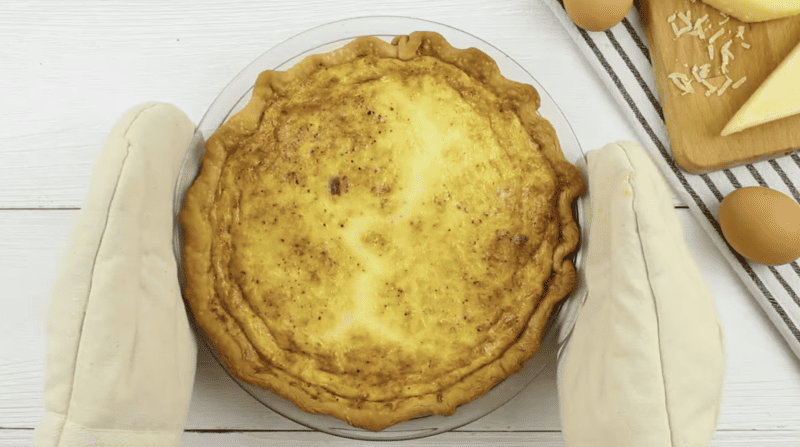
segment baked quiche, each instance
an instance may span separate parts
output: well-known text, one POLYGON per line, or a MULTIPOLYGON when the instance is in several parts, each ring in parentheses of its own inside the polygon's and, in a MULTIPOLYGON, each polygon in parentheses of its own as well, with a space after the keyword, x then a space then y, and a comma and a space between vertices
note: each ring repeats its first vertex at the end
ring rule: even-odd
POLYGON ((186 195, 182 214, 185 295, 194 317, 232 374, 244 381, 270 390, 309 412, 328 414, 373 431, 420 415, 453 413, 458 406, 479 397, 522 366, 537 351, 550 310, 575 286, 576 274, 568 255, 576 249, 579 235, 571 204, 585 189, 579 169, 564 159, 553 127, 537 113, 540 101, 535 88, 504 79, 492 58, 476 49, 456 50, 439 34, 420 32, 386 42, 374 37, 360 37, 337 51, 308 57, 286 72, 266 71, 258 77, 249 104, 207 139, 201 172, 186 195))

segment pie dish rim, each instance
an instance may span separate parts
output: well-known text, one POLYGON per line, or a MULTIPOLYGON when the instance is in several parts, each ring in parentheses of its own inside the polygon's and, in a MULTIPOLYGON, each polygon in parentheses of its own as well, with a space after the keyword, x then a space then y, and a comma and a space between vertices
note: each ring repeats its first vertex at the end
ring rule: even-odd
MULTIPOLYGON (((491 56, 500 65, 501 61, 521 71, 528 78, 518 79, 504 75, 511 79, 527 83, 535 87, 547 112, 542 114, 556 129, 565 157, 572 163, 585 157, 572 129, 561 111, 544 88, 520 65, 493 46, 472 35, 446 25, 412 18, 373 16, 338 21, 319 26, 293 37, 263 54, 238 75, 219 95, 198 125, 194 140, 188 149, 175 189, 175 216, 179 215, 185 193, 197 174, 202 157, 204 127, 208 136, 208 119, 220 119, 211 112, 220 108, 220 101, 229 104, 228 112, 219 122, 224 122, 246 103, 255 78, 249 81, 245 79, 266 69, 285 69, 309 54, 329 52, 333 45, 341 46, 359 35, 375 35, 389 41, 395 36, 421 30, 433 31, 442 34, 455 48, 465 48, 458 40, 468 40, 475 46, 491 56), (288 44, 311 35, 312 46, 315 36, 324 35, 330 37, 337 29, 353 36, 329 39, 329 42, 314 46, 276 66, 263 65, 280 59, 288 44), (373 30, 377 28, 386 29, 388 21, 405 30, 397 33, 377 33, 364 30, 363 25, 373 30), (249 90, 240 95, 242 81, 250 84, 249 90), (455 34, 461 39, 451 39, 455 34)), ((307 413, 268 391, 243 382, 224 369, 242 388, 267 407, 298 423, 328 433, 349 438, 366 440, 413 439, 448 431, 473 421, 487 414, 512 398, 533 381, 545 367, 555 361, 553 345, 557 331, 550 327, 545 333, 539 353, 527 362, 521 372, 508 377, 485 395, 459 407, 455 414, 450 416, 428 416, 399 423, 378 432, 359 429, 331 416, 307 413), (543 356, 550 345, 550 357, 543 356), (468 406, 479 407, 476 411, 468 406)), ((580 232, 585 228, 581 204, 580 196, 572 206, 580 232)), ((176 219, 175 242, 176 258, 181 261, 181 229, 176 219)), ((224 365, 202 331, 197 331, 218 362, 224 365)), ((581 253, 580 247, 572 261, 580 273, 581 253)))

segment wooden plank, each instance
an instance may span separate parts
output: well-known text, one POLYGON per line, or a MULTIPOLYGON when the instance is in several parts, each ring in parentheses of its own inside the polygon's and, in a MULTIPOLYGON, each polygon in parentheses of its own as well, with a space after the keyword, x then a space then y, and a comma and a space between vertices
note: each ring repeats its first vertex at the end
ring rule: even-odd
MULTIPOLYGON (((206 446, 235 445, 258 447, 265 445, 286 445, 290 442, 293 447, 332 446, 351 446, 355 447, 373 445, 373 442, 346 440, 319 433, 298 432, 294 433, 229 433, 215 435, 186 433, 182 445, 202 447, 206 446)), ((559 432, 492 432, 488 433, 455 431, 453 432, 412 441, 393 442, 392 445, 404 446, 437 447, 472 445, 499 445, 510 447, 555 447, 564 446, 563 435, 559 432)), ((718 433, 712 441, 711 447, 758 446, 762 447, 795 445, 800 437, 800 431, 766 431, 762 432, 742 431, 723 431, 718 433)))
POLYGON ((678 164, 692 173, 706 172, 782 155, 800 148, 800 116, 790 117, 724 137, 719 133, 733 115, 800 40, 800 16, 759 23, 743 23, 733 18, 725 19, 718 10, 700 1, 686 0, 643 0, 640 5, 642 21, 646 28, 660 97, 674 156, 678 164), (722 96, 715 93, 705 94, 708 89, 694 79, 692 68, 705 64, 711 64, 707 82, 719 88, 726 80, 726 75, 735 82, 746 76, 746 82, 738 88, 729 87, 722 96), (707 15, 703 28, 703 38, 685 33, 677 38, 672 26, 680 30, 687 25, 678 13, 691 15, 691 24, 707 15), (693 80, 694 93, 684 95, 668 77, 671 73, 681 73, 693 80), (729 73, 723 72, 722 46, 729 42, 733 58, 728 65, 729 73), (710 58, 708 51, 709 44, 714 46, 714 58, 710 58), (743 27, 743 38, 738 38, 739 27, 743 27), (710 43, 720 29, 724 33, 710 43), (750 45, 749 49, 742 46, 743 42, 750 45))
POLYGON ((312 0, 271 6, 261 1, 226 2, 203 0, 155 3, 144 9, 110 2, 77 1, 66 4, 55 0, 36 1, 13 0, 0 2, 0 35, 3 68, 0 74, 0 208, 73 208, 81 206, 97 154, 113 124, 125 111, 142 102, 155 100, 174 103, 197 123, 222 88, 253 59, 292 36, 318 25, 358 15, 389 15, 418 17, 449 24, 487 40, 523 65, 552 94, 572 125, 586 151, 619 139, 636 139, 634 132, 568 37, 544 3, 514 0, 453 0, 423 3, 312 0))
MULTIPOLYGON (((0 330, 0 404, 0 428, 34 428, 41 418, 42 404, 44 336, 42 330, 42 322, 51 281, 69 229, 79 211, 0 211, 0 281, 4 286, 4 314, 0 330)), ((681 210, 688 244, 715 296, 724 327, 728 352, 728 366, 719 429, 724 430, 800 430, 800 366, 779 335, 687 210, 681 210)), ((303 428, 262 406, 237 386, 207 352, 201 349, 187 425, 188 429, 235 430, 281 430, 303 428)), ((545 371, 536 382, 507 404, 485 417, 464 428, 481 431, 536 430, 560 430, 554 370, 545 371)))
MULTIPOLYGON (((262 432, 258 431, 217 433, 209 432, 188 431, 183 435, 182 445, 188 447, 210 447, 229 446, 258 447, 290 445, 294 447, 315 447, 319 446, 346 447, 373 446, 375 442, 356 441, 308 431, 274 432, 262 432)), ((460 447, 466 445, 501 445, 505 447, 560 447, 565 445, 561 432, 492 432, 488 433, 456 431, 417 440, 391 442, 398 447, 412 446, 427 447, 460 447)), ((800 431, 778 430, 774 431, 719 431, 709 447, 783 447, 795 445, 800 437, 800 431)), ((24 447, 33 446, 33 430, 11 429, 0 429, 0 447, 24 447)))
MULTIPOLYGON (((330 446, 334 447, 345 446, 363 447, 374 445, 374 442, 346 440, 319 433, 298 432, 294 433, 237 433, 205 434, 185 433, 182 445, 200 447, 226 445, 236 445, 257 447, 290 444, 294 447, 330 446)), ((488 433, 455 431, 448 433, 411 441, 400 441, 391 443, 399 446, 440 447, 472 445, 501 445, 505 447, 556 447, 565 446, 561 432, 492 432, 488 433)), ((715 447, 748 447, 757 446, 761 447, 778 446, 783 447, 795 445, 800 437, 800 431, 751 432, 747 431, 723 431, 717 433, 710 446, 715 447)))
POLYGON ((77 211, 0 211, 0 282, 2 289, 3 312, 0 318, 0 392, 0 428, 30 428, 39 422, 43 406, 42 392, 43 388, 45 346, 44 341, 44 310, 56 269, 57 259, 62 254, 69 229, 77 215, 77 211))
POLYGON ((0 363, 0 428, 33 428, 38 424, 43 412, 43 384, 45 363, 42 355, 43 350, 33 355, 20 356, 9 358, 4 358, 0 363))
POLYGON ((0 447, 26 447, 33 446, 33 429, 0 429, 0 447))

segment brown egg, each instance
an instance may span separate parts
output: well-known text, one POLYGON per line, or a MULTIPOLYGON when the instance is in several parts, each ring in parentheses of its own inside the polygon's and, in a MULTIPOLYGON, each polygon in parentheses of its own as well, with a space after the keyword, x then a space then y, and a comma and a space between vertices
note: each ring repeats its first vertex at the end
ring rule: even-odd
POLYGON ((633 0, 564 0, 564 5, 568 14, 577 25, 589 31, 603 31, 608 29, 620 22, 628 13, 633 4, 633 0))
POLYGON ((719 208, 718 219, 725 238, 736 251, 745 257, 756 262, 769 265, 785 264, 794 260, 800 256, 800 207, 794 200, 782 193, 765 187, 746 187, 737 190, 725 197, 719 208))

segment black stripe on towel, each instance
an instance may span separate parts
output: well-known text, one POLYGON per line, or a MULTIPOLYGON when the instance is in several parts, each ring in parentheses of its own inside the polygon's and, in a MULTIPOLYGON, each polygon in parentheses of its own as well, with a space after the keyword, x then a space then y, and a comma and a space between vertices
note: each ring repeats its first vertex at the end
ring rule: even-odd
POLYGON ((797 262, 798 261, 794 261, 789 264, 795 273, 799 276, 800 276, 800 267, 797 262))
POLYGON ((732 172, 728 169, 724 169, 723 171, 726 176, 735 189, 739 189, 742 186, 738 180, 732 172))
MULTIPOLYGON (((800 202, 800 194, 793 183, 789 178, 782 168, 778 162, 771 158, 768 162, 773 169, 779 176, 789 190, 793 197, 796 202, 800 202)), ((800 268, 796 262, 789 263, 793 270, 798 277, 800 277, 800 268)), ((800 307, 800 302, 796 299, 795 300, 800 307)), ((795 293, 793 291, 789 293, 795 293)))
POLYGON ((646 84, 639 71, 635 67, 626 53, 619 43, 611 30, 607 30, 605 33, 612 45, 614 47, 636 79, 639 85, 658 114, 661 119, 664 120, 663 110, 660 103, 646 84))
POLYGON ((751 164, 747 164, 746 167, 747 169, 751 175, 761 187, 769 187, 768 185, 756 168, 751 164))
MULTIPOLYGON (((633 113, 659 151, 661 155, 680 182, 690 195, 700 210, 721 237, 722 233, 719 224, 686 179, 684 174, 667 153, 666 149, 642 114, 617 76, 595 43, 584 29, 576 26, 579 33, 596 57, 620 92, 633 113)), ((731 251, 745 271, 759 290, 764 296, 798 342, 800 342, 800 331, 786 313, 748 263, 740 254, 731 251)))
POLYGON ((769 266, 768 268, 776 278, 781 284, 796 304, 800 307, 800 299, 788 283, 787 283, 774 266, 769 266))
POLYGON ((722 201, 724 197, 719 190, 716 185, 707 174, 700 174, 700 178, 702 179, 709 189, 714 195, 716 199, 720 202, 722 201))
POLYGON ((797 153, 792 153, 790 156, 790 157, 795 163, 799 168, 800 166, 800 155, 799 157, 797 153))
POLYGON ((624 26, 648 62, 652 67, 652 60, 647 45, 641 40, 639 36, 635 31, 632 25, 626 17, 622 22, 624 26))
POLYGON ((769 160, 769 163, 773 169, 778 174, 781 179, 786 185, 793 197, 796 202, 800 202, 800 194, 792 182, 777 161, 773 160, 769 160))

